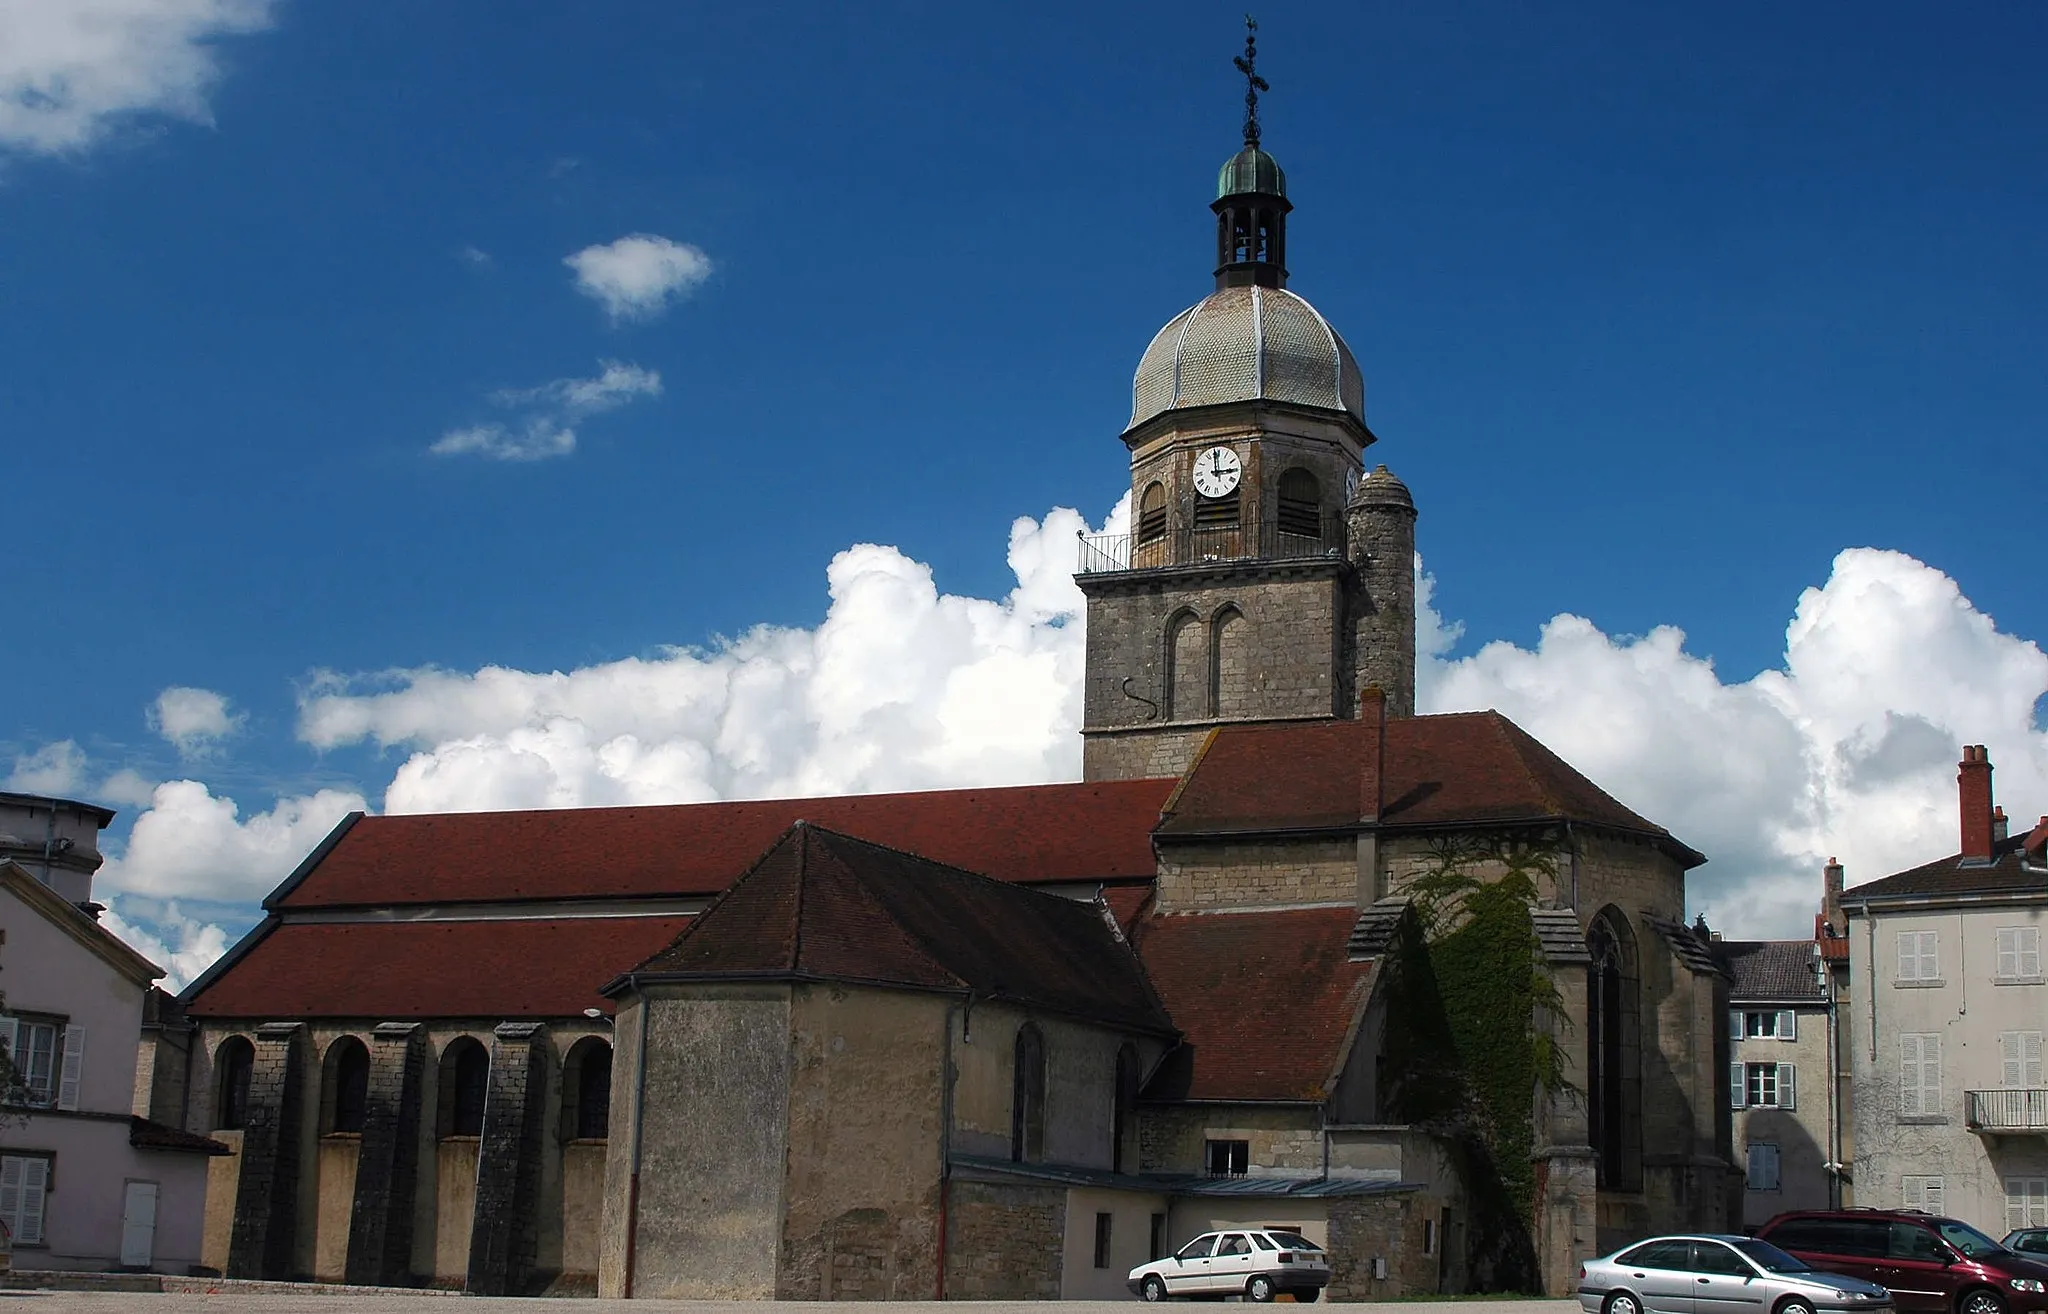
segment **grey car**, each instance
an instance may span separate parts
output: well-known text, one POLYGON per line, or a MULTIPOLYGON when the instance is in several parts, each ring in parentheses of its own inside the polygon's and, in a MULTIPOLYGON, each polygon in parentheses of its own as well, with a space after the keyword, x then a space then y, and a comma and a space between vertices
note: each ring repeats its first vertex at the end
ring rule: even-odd
POLYGON ((2029 1256, 2048 1256, 2048 1227, 2035 1227, 2013 1230, 2001 1242, 2005 1249, 2029 1256))
POLYGON ((1652 1238, 1581 1266, 1577 1293, 1585 1314, 1817 1314, 1821 1311, 1892 1311, 1890 1291, 1865 1280, 1818 1271, 1771 1244, 1746 1237, 1711 1234, 1652 1238))

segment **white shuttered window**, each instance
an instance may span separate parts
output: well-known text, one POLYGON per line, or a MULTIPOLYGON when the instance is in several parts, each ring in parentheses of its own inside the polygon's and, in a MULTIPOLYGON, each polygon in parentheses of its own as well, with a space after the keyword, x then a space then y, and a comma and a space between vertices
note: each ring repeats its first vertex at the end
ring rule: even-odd
POLYGON ((1998 928, 1996 935, 1996 978, 2003 980, 2039 979, 2042 975, 2040 944, 2040 931, 2038 927, 1998 928))
POLYGON ((1901 1075, 1899 1112, 1901 1116, 1932 1116, 1941 1112, 1941 1037, 1937 1034, 1909 1034, 1901 1035, 1901 1075))
POLYGON ((1999 1036, 2002 1074, 2001 1084, 2006 1088, 2040 1088, 2048 1084, 2048 1074, 2044 1074, 2043 1049, 2043 1034, 2039 1032, 2004 1032, 1999 1036))
POLYGON ((1898 956, 1898 979, 1904 981, 1935 980, 1939 978, 1938 951, 1938 931, 1927 930, 1923 931, 1902 931, 1897 934, 1898 956))
POLYGON ((2048 1226, 2048 1177, 2010 1177, 2005 1179, 2006 1209, 2006 1223, 2009 1230, 2048 1226))
POLYGON ((50 1162, 47 1157, 0 1156, 0 1220, 6 1223, 15 1245, 39 1245, 43 1243, 44 1217, 50 1162))
POLYGON ((1903 1208, 1934 1214, 1943 1214, 1944 1180, 1941 1175, 1905 1175, 1903 1179, 1903 1208))

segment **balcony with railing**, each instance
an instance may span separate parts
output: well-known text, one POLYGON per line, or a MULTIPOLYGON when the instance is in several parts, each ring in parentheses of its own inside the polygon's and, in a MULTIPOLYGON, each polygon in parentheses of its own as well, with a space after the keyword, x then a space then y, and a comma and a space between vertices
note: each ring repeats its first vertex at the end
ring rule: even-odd
POLYGON ((2030 1088, 2006 1088, 2004 1089, 1966 1091, 1967 1125, 1973 1131, 1992 1133, 2031 1133, 2048 1135, 2048 1089, 2030 1088))
POLYGON ((1141 541, 1128 534, 1079 535, 1078 574, 1092 574, 1241 560, 1298 560, 1341 556, 1341 546, 1318 535, 1287 533, 1265 525, 1251 534, 1236 526, 1220 528, 1201 526, 1169 531, 1141 541))

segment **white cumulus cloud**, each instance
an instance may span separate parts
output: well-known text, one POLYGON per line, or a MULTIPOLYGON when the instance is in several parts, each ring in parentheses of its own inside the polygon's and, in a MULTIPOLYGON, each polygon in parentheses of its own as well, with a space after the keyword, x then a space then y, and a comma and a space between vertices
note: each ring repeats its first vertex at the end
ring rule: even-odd
POLYGON ((189 916, 173 901, 150 915, 129 906, 130 900, 107 896, 107 906, 100 919, 102 926, 164 970, 166 976, 157 984, 175 994, 201 974, 225 953, 229 942, 227 931, 220 925, 189 916))
POLYGON ((505 389, 492 394, 491 402, 514 413, 508 422, 487 422, 451 430, 429 447, 430 454, 445 456, 474 455, 509 461, 533 461, 571 454, 577 445, 576 422, 615 409, 641 397, 660 395, 662 388, 658 372, 618 361, 600 361, 600 374, 590 378, 563 378, 528 389, 505 389))
POLYGON ((69 739, 48 743, 29 753, 17 755, 10 775, 5 782, 5 789, 15 792, 46 795, 69 795, 80 787, 87 766, 87 756, 76 742, 69 739))
POLYGON ((598 301, 615 322, 651 318, 704 282, 712 273, 712 262, 701 249, 657 235, 639 233, 622 237, 610 243, 589 246, 566 257, 563 262, 574 271, 576 290, 598 301))
POLYGON ((0 147, 36 154, 63 154, 91 147, 122 120, 142 115, 160 115, 202 123, 210 121, 206 94, 220 74, 214 44, 219 38, 256 32, 270 25, 271 0, 0 0, 0 147))
POLYGON ((148 725, 185 756, 198 754, 237 731, 244 718, 230 713, 227 699, 217 692, 186 686, 173 686, 162 691, 147 715, 148 725))
POLYGON ((162 782, 152 792, 147 809, 137 816, 122 853, 108 858, 95 881, 111 889, 163 900, 180 899, 218 903, 242 903, 257 900, 270 891, 349 811, 366 809, 364 798, 350 791, 323 789, 311 795, 279 799, 271 809, 244 818, 234 800, 214 795, 203 782, 188 779, 162 782))

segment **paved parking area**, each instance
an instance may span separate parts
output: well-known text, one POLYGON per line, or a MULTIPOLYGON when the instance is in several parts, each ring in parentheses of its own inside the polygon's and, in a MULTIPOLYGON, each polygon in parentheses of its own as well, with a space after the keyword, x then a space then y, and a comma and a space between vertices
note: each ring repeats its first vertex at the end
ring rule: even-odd
MULTIPOLYGON (((340 1293, 327 1295, 275 1294, 177 1294, 38 1292, 0 1292, 0 1314, 438 1314, 450 1304, 482 1314, 651 1314, 818 1314, 818 1305, 793 1302, 707 1302, 644 1300, 629 1302, 588 1299, 506 1299, 458 1298, 449 1302, 402 1295, 340 1293)), ((983 1314, 1128 1314, 1135 1302, 902 1302, 863 1302, 854 1308, 874 1314, 956 1314, 968 1310, 983 1314)), ((1346 1311, 1416 1314, 1435 1309, 1445 1314, 1573 1314, 1579 1308, 1575 1300, 1458 1300, 1342 1305, 1346 1311)))

